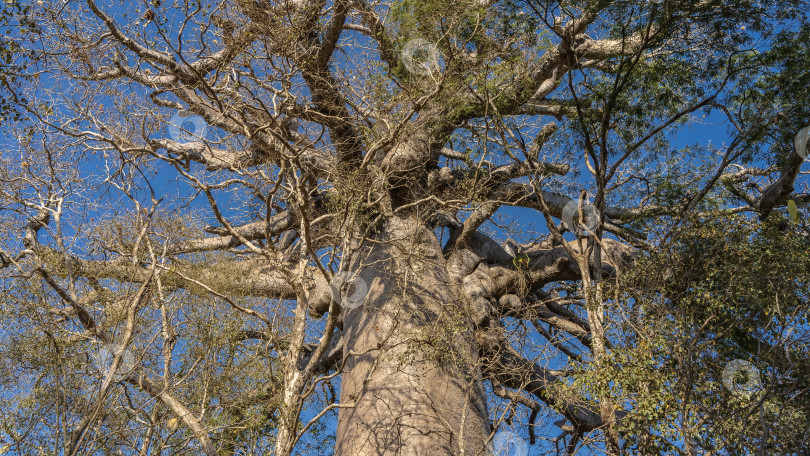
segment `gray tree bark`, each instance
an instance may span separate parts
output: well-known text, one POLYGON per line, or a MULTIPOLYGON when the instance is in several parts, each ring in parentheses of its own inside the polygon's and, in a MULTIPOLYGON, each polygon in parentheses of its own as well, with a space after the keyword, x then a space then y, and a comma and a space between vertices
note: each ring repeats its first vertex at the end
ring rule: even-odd
POLYGON ((479 366, 473 324, 460 293, 459 285, 451 280, 439 244, 430 231, 412 220, 392 219, 374 241, 377 241, 355 265, 368 287, 368 295, 361 305, 348 311, 343 319, 346 344, 344 351, 345 367, 341 387, 341 407, 337 432, 336 454, 341 456, 390 455, 481 455, 489 435, 489 422, 479 366))

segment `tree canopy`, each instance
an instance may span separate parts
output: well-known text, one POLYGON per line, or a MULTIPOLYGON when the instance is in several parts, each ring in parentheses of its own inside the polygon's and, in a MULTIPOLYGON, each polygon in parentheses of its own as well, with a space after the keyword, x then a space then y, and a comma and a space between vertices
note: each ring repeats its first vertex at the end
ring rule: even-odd
POLYGON ((41 0, 29 3, 7 0, 0 5, 0 120, 4 134, 0 175, 0 454, 29 455, 281 455, 512 454, 808 454, 810 450, 810 322, 810 221, 807 160, 810 153, 810 4, 803 0, 554 0, 41 0))

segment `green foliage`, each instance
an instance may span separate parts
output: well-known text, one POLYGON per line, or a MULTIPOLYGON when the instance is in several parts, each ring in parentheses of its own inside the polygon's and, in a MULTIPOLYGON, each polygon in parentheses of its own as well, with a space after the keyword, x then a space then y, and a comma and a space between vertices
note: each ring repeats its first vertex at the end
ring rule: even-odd
MULTIPOLYGON (((212 222, 210 209, 195 202, 205 182, 234 226, 288 209, 301 216, 295 200, 325 189, 329 200, 309 216, 312 254, 337 262, 350 256, 339 248, 373 234, 392 217, 430 217, 437 209, 455 216, 500 196, 490 178, 495 168, 510 161, 503 152, 527 146, 540 124, 530 105, 564 108, 554 122, 560 130, 535 159, 558 162, 585 152, 605 155, 597 169, 609 169, 617 157, 629 157, 603 185, 609 206, 640 208, 618 223, 655 237, 651 253, 607 287, 610 347, 605 357, 588 365, 587 349, 568 358, 576 374, 548 387, 542 394, 596 409, 604 396, 629 413, 620 420, 627 451, 635 454, 716 453, 806 454, 808 424, 808 297, 810 293, 810 242, 800 223, 800 198, 786 206, 792 224, 719 214, 745 197, 713 190, 695 208, 702 216, 656 216, 656 211, 683 207, 717 170, 718 145, 673 146, 680 127, 699 124, 707 115, 735 113, 723 121, 742 144, 730 163, 746 166, 786 158, 797 126, 810 122, 810 32, 800 2, 692 0, 633 1, 577 0, 552 3, 506 0, 486 6, 474 0, 405 0, 373 6, 383 19, 386 37, 371 30, 355 2, 327 71, 307 74, 318 54, 309 45, 324 40, 337 4, 327 3, 314 27, 297 27, 297 17, 265 17, 259 2, 173 2, 172 11, 142 22, 144 4, 117 10, 114 18, 128 38, 124 44, 80 2, 49 1, 40 22, 50 33, 34 47, 20 44, 37 30, 28 21, 29 6, 6 0, 0 6, 0 28, 22 25, 13 39, 0 42, 0 122, 17 117, 14 94, 25 79, 17 74, 24 65, 38 63, 28 47, 48 57, 41 70, 53 79, 31 88, 31 109, 48 120, 20 140, 22 161, 1 168, 3 191, 3 243, 17 253, 29 215, 50 196, 64 197, 63 237, 52 224, 38 233, 44 245, 65 240, 64 252, 51 247, 21 259, 38 262, 85 303, 100 328, 119 338, 126 326, 126 304, 137 288, 135 279, 163 248, 205 235, 199 228, 212 222), (199 98, 239 127, 225 133, 236 138, 194 157, 155 146, 165 109, 199 98), (462 177, 439 196, 419 187, 436 167, 434 155, 404 171, 379 166, 393 147, 427 129, 427 138, 463 154, 447 163, 462 177), (312 139, 312 146, 280 135, 296 153, 233 172, 208 165, 206 156, 260 145, 259 130, 275 134, 275 120, 300 115, 294 133, 312 139), (211 37, 224 30, 225 16, 237 22, 220 40, 261 33, 262 38, 215 60, 223 63, 203 79, 132 51, 134 45, 191 61, 221 48, 211 37), (365 150, 375 146, 371 167, 311 165, 305 151, 326 159, 333 152, 335 125, 354 124, 365 150), (400 59, 405 44, 416 38, 435 44, 442 56, 442 73, 433 77, 409 73, 400 59), (134 202, 167 197, 173 209, 144 226, 139 208, 119 217, 117 208, 97 208, 113 191, 124 187, 134 202), (734 358, 751 362, 762 373, 763 389, 749 398, 736 395, 723 385, 723 369, 734 358), (600 58, 591 41, 645 34, 644 53, 600 58), (598 6, 598 19, 557 53, 559 26, 598 6), (176 189, 144 175, 149 161, 162 159, 180 172, 176 189), (312 81, 332 85, 352 115, 335 119, 331 97, 315 96, 312 81), (126 66, 143 81, 160 74, 183 83, 172 89, 109 76, 126 66), (675 118, 665 132, 644 138, 665 121, 723 89, 704 109, 675 118), (89 166, 51 153, 62 149, 100 155, 89 166), (72 211, 78 204, 104 214, 86 224, 72 211), (87 270, 74 275, 64 257, 75 254, 87 270), (92 272, 109 259, 103 279, 72 279, 92 272), (391 202, 394 187, 412 189, 402 201, 391 202), (97 165, 99 181, 78 179, 97 165), (398 126, 406 114, 417 127, 398 126), (125 140, 100 141, 118 131, 125 140), (393 61, 376 60, 390 49, 393 61), (106 159, 113 148, 121 160, 106 159)), ((160 285, 138 311, 131 347, 142 369, 200 417, 223 454, 266 453, 281 422, 285 354, 290 348, 294 303, 265 296, 245 297, 253 279, 288 265, 275 262, 270 238, 251 241, 267 254, 263 257, 242 248, 202 254, 167 254, 160 285), (238 310, 271 308, 272 325, 261 326, 238 310), (190 284, 177 271, 207 285, 190 284)), ((20 451, 34 454, 61 438, 57 422, 70 429, 98 404, 99 377, 87 357, 91 335, 63 299, 32 275, 22 277, 10 266, 2 284, 0 353, 0 431, 28 432, 20 451)), ((87 430, 85 454, 118 454, 131 450, 149 428, 165 454, 197 454, 192 433, 160 403, 132 385, 116 384, 104 403, 103 416, 87 430)), ((477 349, 463 302, 446 294, 429 314, 429 330, 415 338, 400 362, 414 364, 423 361, 476 378, 477 349)), ((571 285, 529 269, 529 256, 524 254, 493 267, 493 283, 524 300, 541 288, 571 285), (520 274, 510 286, 511 266, 520 274)), ((550 337, 526 330, 533 318, 522 318, 517 344, 530 359, 569 344, 562 329, 550 337)), ((534 180, 539 189, 576 195, 592 179, 583 165, 565 176, 534 180)), ((309 430, 299 450, 328 455, 332 431, 322 420, 309 430)), ((331 378, 295 412, 318 410, 336 401, 331 378)), ((412 262, 390 273, 395 277, 436 271, 412 262)), ((570 298, 563 304, 582 314, 599 306, 570 298)), ((300 297, 319 298, 308 277, 300 277, 300 297)), ((300 320, 309 343, 323 322, 300 320)), ((403 248, 391 254, 424 260, 423 250, 403 248)), ((503 312, 498 296, 487 296, 494 311, 503 312)), ((429 261, 456 260, 451 249, 429 261)), ((407 296, 445 291, 431 286, 407 296)), ((577 270, 572 262, 547 267, 577 270)), ((486 325, 500 327, 493 312, 486 325)))
POLYGON ((802 433, 810 423, 810 384, 805 374, 810 370, 810 327, 807 320, 810 291, 810 238, 796 230, 786 233, 769 224, 734 215, 687 219, 673 238, 631 270, 612 291, 624 317, 613 333, 618 343, 603 364, 580 374, 581 387, 593 395, 603 392, 591 389, 602 380, 611 382, 614 397, 623 398, 631 414, 622 421, 631 445, 642 454, 667 454, 683 442, 703 453, 725 450, 733 454, 756 453, 761 447, 769 454, 801 454, 810 448, 802 433), (752 362, 762 376, 762 388, 749 398, 733 394, 723 383, 723 370, 734 358, 752 362))
POLYGON ((29 18, 31 6, 22 3, 17 0, 3 0, 0 4, 0 33, 4 36, 0 36, 0 126, 10 120, 17 121, 22 119, 18 104, 26 104, 25 98, 19 97, 15 94, 15 87, 21 78, 21 74, 25 66, 30 63, 33 53, 23 50, 19 40, 28 40, 39 28, 29 18))
POLYGON ((789 199, 788 204, 788 210, 791 222, 795 225, 799 224, 799 215, 797 207, 795 201, 789 199))

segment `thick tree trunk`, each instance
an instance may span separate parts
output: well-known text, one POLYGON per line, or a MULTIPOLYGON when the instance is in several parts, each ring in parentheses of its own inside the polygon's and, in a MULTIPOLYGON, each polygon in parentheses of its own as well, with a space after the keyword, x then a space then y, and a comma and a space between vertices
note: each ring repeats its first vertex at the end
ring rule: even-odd
POLYGON ((368 295, 361 305, 347 311, 344 321, 346 367, 341 382, 341 404, 337 433, 336 452, 338 456, 390 455, 481 455, 489 434, 489 425, 485 394, 481 382, 472 323, 458 291, 458 284, 451 283, 438 243, 430 231, 413 220, 391 219, 362 258, 351 261, 368 286, 368 295))

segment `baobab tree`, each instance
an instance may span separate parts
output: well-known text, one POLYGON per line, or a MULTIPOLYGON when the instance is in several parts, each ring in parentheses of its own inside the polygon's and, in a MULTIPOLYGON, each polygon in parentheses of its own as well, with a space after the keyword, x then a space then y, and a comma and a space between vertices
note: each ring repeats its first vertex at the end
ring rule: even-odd
POLYGON ((810 199, 801 186, 805 125, 810 124, 807 1, 454 1, 284 0, 186 1, 44 0, 35 3, 24 17, 39 26, 23 84, 10 89, 27 120, 7 125, 2 180, 4 307, 3 357, 5 414, 2 429, 20 454, 195 454, 480 455, 505 449, 497 431, 509 423, 542 453, 649 452, 700 454, 726 448, 797 452, 806 443, 785 422, 807 429, 806 381, 794 376, 807 364, 770 365, 784 381, 743 399, 723 389, 720 374, 701 349, 718 355, 725 341, 761 360, 806 359, 806 326, 807 258, 799 255, 791 269, 763 263, 746 273, 733 268, 737 257, 760 258, 750 239, 768 239, 768 251, 786 255, 808 246, 801 218, 810 199), (726 292, 757 270, 777 292, 744 300, 756 308, 782 306, 747 321, 785 337, 734 326, 734 310, 701 304, 693 295, 711 275, 710 302, 739 302, 726 292), (733 405, 754 417, 735 430, 722 415, 733 405), (673 339, 672 361, 638 368, 643 357, 657 359, 673 339), (650 407, 650 397, 672 397, 672 410, 650 407), (718 264, 694 261, 709 245, 718 264), (722 240, 721 220, 728 224, 728 248, 708 242, 722 240), (716 381, 698 385, 702 365, 716 381))

